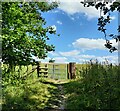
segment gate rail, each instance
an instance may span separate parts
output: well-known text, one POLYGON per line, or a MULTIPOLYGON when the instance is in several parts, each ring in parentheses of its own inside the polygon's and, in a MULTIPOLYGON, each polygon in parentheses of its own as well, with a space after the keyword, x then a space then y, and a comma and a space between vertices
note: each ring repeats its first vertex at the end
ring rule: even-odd
POLYGON ((65 68, 62 68, 59 66, 63 64, 57 63, 45 63, 37 62, 37 73, 38 77, 42 76, 46 77, 50 77, 55 79, 58 78, 56 79, 60 79, 63 77, 59 77, 63 74, 62 73, 64 74, 62 75, 66 74, 66 78, 69 79, 75 79, 76 77, 76 70, 75 63, 72 62, 68 64, 64 64, 65 66, 65 68))

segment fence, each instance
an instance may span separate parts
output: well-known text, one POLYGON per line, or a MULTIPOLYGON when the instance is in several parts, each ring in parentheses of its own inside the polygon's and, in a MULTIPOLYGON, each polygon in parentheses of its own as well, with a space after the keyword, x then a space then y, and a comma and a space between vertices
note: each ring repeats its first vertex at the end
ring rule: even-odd
POLYGON ((51 63, 48 65, 49 69, 48 67, 49 77, 50 77, 54 79, 67 79, 67 64, 51 63))
POLYGON ((41 76, 48 77, 48 65, 46 64, 43 66, 42 67, 40 63, 38 63, 37 66, 37 74, 39 78, 41 76))
POLYGON ((49 77, 55 79, 75 79, 76 77, 76 72, 75 63, 64 64, 54 63, 38 63, 37 66, 37 73, 39 78, 40 76, 49 77))

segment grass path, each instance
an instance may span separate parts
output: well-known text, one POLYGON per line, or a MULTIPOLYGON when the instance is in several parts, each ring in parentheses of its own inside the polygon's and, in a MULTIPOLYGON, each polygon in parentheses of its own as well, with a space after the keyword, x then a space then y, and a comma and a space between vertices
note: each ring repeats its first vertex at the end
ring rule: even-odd
POLYGON ((56 84, 58 93, 57 91, 56 95, 56 99, 58 102, 58 107, 57 105, 56 110, 65 110, 65 103, 66 105, 65 100, 66 98, 64 92, 64 86, 65 80, 64 82, 62 81, 58 81, 60 80, 56 81, 55 80, 56 84))
POLYGON ((59 97, 60 101, 60 105, 59 108, 60 110, 64 110, 65 108, 65 99, 64 90, 62 85, 58 85, 58 89, 60 94, 60 99, 59 97))
POLYGON ((54 80, 52 82, 50 81, 51 82, 47 81, 46 84, 50 84, 56 87, 57 88, 52 91, 49 92, 52 94, 51 98, 49 98, 48 102, 49 103, 45 105, 47 106, 43 109, 46 111, 49 110, 50 111, 54 111, 65 110, 65 103, 66 105, 65 101, 66 97, 65 98, 64 87, 64 83, 66 83, 66 81, 54 80))
POLYGON ((5 111, 9 111, 13 109, 20 111, 21 110, 38 111, 36 110, 45 111, 55 111, 64 110, 65 108, 64 103, 65 105, 64 88, 64 82, 62 81, 54 80, 50 80, 44 79, 46 80, 38 79, 32 80, 34 79, 26 81, 26 84, 21 84, 19 87, 15 86, 9 85, 3 90, 4 92, 3 99, 4 99, 2 103, 2 110, 5 111))

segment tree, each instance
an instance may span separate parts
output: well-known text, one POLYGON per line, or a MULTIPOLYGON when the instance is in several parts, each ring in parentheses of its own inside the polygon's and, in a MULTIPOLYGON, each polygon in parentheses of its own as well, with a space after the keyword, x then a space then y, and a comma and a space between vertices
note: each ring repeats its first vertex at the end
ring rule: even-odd
POLYGON ((9 69, 11 69, 16 65, 24 65, 28 64, 33 60, 32 56, 36 56, 40 58, 40 59, 44 59, 49 51, 53 51, 55 50, 55 46, 47 44, 46 41, 49 40, 48 34, 56 34, 56 30, 51 26, 45 28, 46 21, 45 20, 41 15, 41 12, 45 12, 52 9, 57 7, 59 5, 55 2, 52 3, 42 2, 2 2, 2 59, 3 63, 4 63, 9 65, 9 69))
POLYGON ((49 62, 50 63, 54 63, 56 61, 54 59, 50 59, 49 62))
MULTIPOLYGON (((106 49, 107 47, 111 53, 117 50, 117 48, 112 46, 112 42, 111 44, 110 40, 108 40, 107 35, 107 29, 105 27, 109 22, 110 24, 111 16, 110 18, 111 12, 115 11, 117 10, 120 14, 120 2, 118 2, 114 1, 110 6, 109 8, 107 5, 109 2, 103 1, 105 2, 87 2, 87 0, 83 1, 85 2, 80 2, 85 6, 83 7, 88 7, 92 6, 96 8, 98 11, 100 8, 100 17, 98 19, 98 24, 97 24, 98 26, 98 30, 102 32, 103 33, 104 33, 105 38, 106 42, 105 47, 106 45, 106 49), (103 16, 102 14, 103 12, 103 16), (105 15, 107 16, 104 16, 105 15)), ((118 34, 119 35, 111 34, 108 36, 111 37, 117 41, 115 42, 119 42, 120 40, 120 35, 118 34)), ((118 26, 118 29, 117 29, 120 34, 120 26, 118 26)))

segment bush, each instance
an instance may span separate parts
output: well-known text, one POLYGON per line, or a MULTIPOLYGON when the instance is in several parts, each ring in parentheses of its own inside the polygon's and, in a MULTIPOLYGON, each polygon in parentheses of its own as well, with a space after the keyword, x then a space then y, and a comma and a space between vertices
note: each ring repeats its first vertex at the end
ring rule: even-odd
POLYGON ((79 73, 80 79, 76 81, 74 81, 70 83, 65 85, 66 89, 66 95, 70 95, 68 97, 67 104, 67 108, 72 110, 73 111, 73 109, 77 111, 82 110, 97 110, 101 109, 100 110, 108 109, 111 110, 120 110, 120 104, 119 106, 120 101, 120 97, 119 99, 120 93, 120 66, 114 66, 111 64, 105 64, 103 65, 97 62, 95 63, 90 62, 88 65, 87 63, 85 68, 85 66, 81 68, 79 73))

